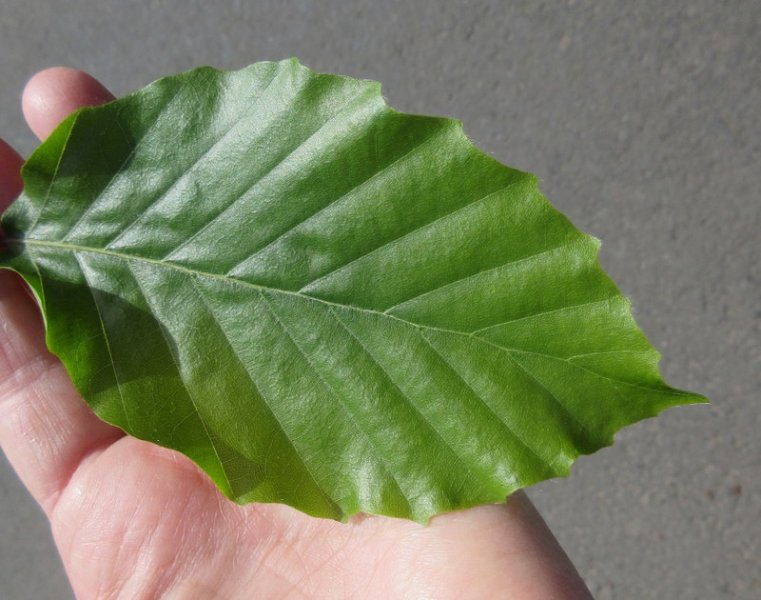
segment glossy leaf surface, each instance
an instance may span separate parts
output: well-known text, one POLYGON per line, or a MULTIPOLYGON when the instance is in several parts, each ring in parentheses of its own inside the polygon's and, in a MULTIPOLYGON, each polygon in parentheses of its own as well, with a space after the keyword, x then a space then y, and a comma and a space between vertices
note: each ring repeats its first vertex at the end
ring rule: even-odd
POLYGON ((35 290, 46 318, 48 345, 61 359, 84 398, 100 417, 137 437, 180 450, 204 468, 226 495, 240 502, 285 502, 313 515, 344 519, 359 511, 425 520, 438 512, 501 500, 512 491, 567 472, 575 457, 610 444, 615 430, 672 406, 704 400, 666 386, 657 371, 658 356, 633 321, 628 302, 597 264, 598 241, 578 231, 539 194, 535 177, 500 164, 472 146, 456 120, 399 114, 384 103, 377 83, 316 73, 291 60, 256 64, 235 73, 203 68, 160 80, 141 91, 104 106, 75 113, 31 156, 24 169, 25 193, 2 217, 6 240, 0 266, 20 272, 35 290))

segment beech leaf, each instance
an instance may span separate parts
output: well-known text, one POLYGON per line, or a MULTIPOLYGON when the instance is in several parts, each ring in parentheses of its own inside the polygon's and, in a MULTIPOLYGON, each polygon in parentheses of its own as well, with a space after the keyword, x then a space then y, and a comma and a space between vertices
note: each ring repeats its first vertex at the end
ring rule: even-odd
POLYGON ((293 60, 258 63, 234 73, 205 67, 163 79, 112 103, 75 112, 34 152, 23 168, 24 193, 3 215, 4 244, 0 264, 21 274, 36 294, 45 318, 48 346, 59 356, 85 400, 99 416, 135 437, 181 451, 203 468, 227 497, 239 502, 283 502, 312 515, 344 520, 358 511, 424 520, 440 512, 503 500, 511 492, 551 477, 566 475, 575 458, 611 444, 616 430, 672 406, 705 401, 701 396, 667 387, 658 371, 659 356, 633 321, 629 302, 597 264, 599 241, 579 231, 541 196, 534 176, 502 165, 473 146, 456 120, 398 113, 384 103, 378 83, 314 72, 293 60))

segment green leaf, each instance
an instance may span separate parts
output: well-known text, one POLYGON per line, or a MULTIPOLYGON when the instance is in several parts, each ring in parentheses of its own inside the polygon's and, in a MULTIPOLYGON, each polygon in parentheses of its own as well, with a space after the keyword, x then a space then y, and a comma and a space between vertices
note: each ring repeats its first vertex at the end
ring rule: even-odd
POLYGON ((456 120, 399 114, 384 103, 378 83, 313 72, 294 60, 259 63, 234 73, 202 68, 157 81, 141 91, 101 107, 84 109, 67 118, 24 166, 25 193, 2 217, 6 239, 0 266, 18 271, 32 287, 45 313, 48 346, 60 357, 84 398, 99 416, 134 436, 181 451, 200 465, 227 496, 239 502, 284 502, 313 515, 344 519, 359 511, 425 520, 439 512, 502 500, 513 491, 551 477, 566 475, 575 457, 610 444, 617 429, 675 405, 705 401, 702 397, 667 387, 657 371, 658 355, 634 323, 627 300, 598 266, 598 241, 578 231, 540 195, 534 176, 506 167, 473 147, 456 120))

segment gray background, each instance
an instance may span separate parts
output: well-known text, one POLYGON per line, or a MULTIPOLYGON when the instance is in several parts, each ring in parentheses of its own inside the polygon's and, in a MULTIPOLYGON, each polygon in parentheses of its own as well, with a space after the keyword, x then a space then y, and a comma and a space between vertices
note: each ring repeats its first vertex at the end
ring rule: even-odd
MULTIPOLYGON (((571 478, 538 485, 531 495, 597 597, 681 599, 761 598, 761 259, 759 176, 761 164, 761 2, 752 1, 527 2, 324 1, 320 2, 174 2, 1 0, 0 5, 0 135, 27 153, 35 143, 23 124, 18 102, 24 81, 37 69, 62 63, 89 70, 119 95, 143 86, 157 77, 204 63, 234 69, 258 60, 296 56, 313 68, 383 81, 386 98, 398 109, 459 117, 476 143, 502 161, 539 174, 544 193, 580 227, 603 239, 602 262, 632 300, 641 326, 664 355, 663 368, 670 383, 702 392, 713 398, 712 406, 675 409, 619 433, 616 446, 579 460, 571 478)), ((0 460, 0 597, 9 600, 71 597, 44 519, 6 463, 0 460)))

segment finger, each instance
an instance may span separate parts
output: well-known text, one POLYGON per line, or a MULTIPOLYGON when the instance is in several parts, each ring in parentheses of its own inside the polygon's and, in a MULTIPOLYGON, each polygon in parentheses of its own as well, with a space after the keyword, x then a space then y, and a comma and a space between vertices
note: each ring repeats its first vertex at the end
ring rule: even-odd
MULTIPOLYGON (((29 300, 16 276, 7 271, 0 271, 0 415, 0 445, 14 468, 34 496, 49 514, 53 509, 58 497, 75 471, 86 457, 124 435, 121 431, 102 422, 95 417, 76 392, 60 362, 47 351, 44 342, 44 333, 39 311, 29 300)), ((110 99, 110 94, 92 78, 72 69, 49 69, 31 78, 24 95, 24 109, 27 120, 37 135, 44 136, 71 110, 78 108, 77 102, 87 104, 110 99)))
POLYGON ((60 122, 72 112, 83 106, 94 106, 113 100, 113 95, 99 82, 91 76, 81 71, 66 67, 54 67, 39 72, 30 79, 23 92, 22 107, 26 120, 33 132, 41 139, 46 138, 60 122))
POLYGON ((22 184, 20 176, 20 170, 23 160, 7 143, 0 139, 0 212, 1 214, 19 194, 22 188, 22 184))

